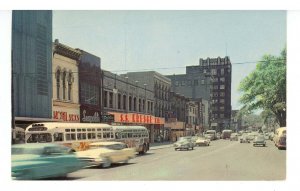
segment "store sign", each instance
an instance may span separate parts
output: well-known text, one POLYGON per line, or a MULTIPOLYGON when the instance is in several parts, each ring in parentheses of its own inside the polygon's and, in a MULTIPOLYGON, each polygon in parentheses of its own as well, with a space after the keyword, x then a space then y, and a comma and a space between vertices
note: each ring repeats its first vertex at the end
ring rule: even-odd
POLYGON ((100 123, 100 119, 99 114, 98 112, 94 112, 94 114, 92 115, 87 115, 87 111, 85 110, 83 110, 82 115, 82 122, 89 122, 96 123, 96 122, 100 123))
POLYGON ((66 121, 75 122, 79 122, 80 118, 78 114, 74 114, 63 111, 53 111, 53 119, 56 119, 66 121))
POLYGON ((117 113, 111 112, 109 113, 114 115, 114 120, 115 122, 126 123, 131 123, 148 124, 164 124, 164 118, 155 117, 151 115, 146 115, 134 113, 117 113))

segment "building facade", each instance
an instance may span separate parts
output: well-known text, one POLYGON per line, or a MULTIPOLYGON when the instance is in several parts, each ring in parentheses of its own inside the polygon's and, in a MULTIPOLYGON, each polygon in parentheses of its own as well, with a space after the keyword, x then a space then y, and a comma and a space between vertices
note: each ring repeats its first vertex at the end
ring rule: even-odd
POLYGON ((154 113, 154 93, 153 89, 149 89, 147 83, 139 83, 136 79, 127 77, 126 75, 119 76, 108 71, 103 71, 103 106, 102 110, 104 115, 113 115, 114 119, 111 123, 122 125, 140 125, 144 126, 148 129, 150 136, 150 142, 158 141, 158 135, 155 130, 158 126, 164 125, 164 118, 155 116, 154 113))
POLYGON ((209 76, 210 80, 209 85, 210 83, 210 88, 211 112, 211 117, 210 122, 211 128, 221 132, 224 128, 229 128, 230 124, 231 116, 231 82, 232 68, 230 60, 228 56, 223 58, 217 57, 219 58, 210 58, 204 59, 200 58, 199 65, 195 66, 187 66, 187 74, 192 73, 200 73, 203 75, 209 76))
POLYGON ((79 87, 78 68, 81 52, 65 45, 60 43, 57 39, 53 44, 53 62, 52 66, 53 82, 52 80, 53 88, 53 116, 52 114, 53 119, 57 119, 68 122, 80 122, 80 115, 79 92, 79 87))
POLYGON ((100 63, 101 62, 100 58, 92 54, 80 49, 75 49, 81 52, 81 56, 80 58, 78 71, 79 73, 79 93, 80 115, 80 123, 100 123, 102 96, 101 92, 102 82, 101 66, 100 63))
MULTIPOLYGON (((165 119, 166 115, 171 111, 170 108, 169 97, 171 85, 171 80, 162 75, 161 74, 154 71, 148 71, 144 72, 130 72, 121 76, 126 77, 128 77, 128 79, 134 79, 137 84, 147 84, 147 89, 148 89, 154 93, 154 97, 153 98, 154 102, 153 104, 154 116, 157 117, 165 119)), ((164 140, 169 139, 171 129, 167 128, 162 124, 159 124, 161 125, 156 124, 154 130, 155 141, 160 141, 164 140)))
POLYGON ((52 74, 51 76, 52 69, 52 11, 21 11, 17 10, 12 12, 12 95, 13 120, 15 120, 16 124, 22 126, 33 122, 42 120, 44 121, 52 119, 52 74))

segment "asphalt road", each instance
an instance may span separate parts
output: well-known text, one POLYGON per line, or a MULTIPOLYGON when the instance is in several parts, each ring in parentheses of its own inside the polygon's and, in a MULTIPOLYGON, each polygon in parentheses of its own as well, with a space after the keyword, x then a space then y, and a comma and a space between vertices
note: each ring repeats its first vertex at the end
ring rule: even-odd
POLYGON ((185 181, 190 180, 195 180, 199 181, 206 180, 249 180, 253 181, 268 180, 286 180, 286 150, 278 150, 271 141, 268 141, 266 147, 255 147, 250 143, 240 143, 237 141, 221 140, 211 141, 211 145, 207 147, 197 147, 193 150, 185 151, 175 151, 173 147, 163 148, 149 151, 146 155, 138 156, 127 164, 117 164, 113 165, 109 168, 94 167, 86 168, 70 174, 65 180, 97 180, 130 181, 141 180, 145 181, 152 180, 181 180, 185 181))

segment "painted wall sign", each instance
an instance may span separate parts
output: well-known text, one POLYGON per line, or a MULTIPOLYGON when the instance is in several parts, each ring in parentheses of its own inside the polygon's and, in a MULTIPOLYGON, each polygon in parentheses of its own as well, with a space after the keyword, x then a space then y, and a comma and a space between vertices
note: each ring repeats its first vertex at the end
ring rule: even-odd
POLYGON ((80 118, 79 119, 79 114, 67 113, 69 112, 63 111, 53 111, 53 119, 57 119, 65 121, 75 122, 79 122, 80 118))
POLYGON ((165 122, 164 118, 156 117, 151 115, 147 115, 135 113, 124 113, 108 112, 113 115, 114 115, 114 122, 125 123, 132 123, 149 124, 164 124, 165 122))

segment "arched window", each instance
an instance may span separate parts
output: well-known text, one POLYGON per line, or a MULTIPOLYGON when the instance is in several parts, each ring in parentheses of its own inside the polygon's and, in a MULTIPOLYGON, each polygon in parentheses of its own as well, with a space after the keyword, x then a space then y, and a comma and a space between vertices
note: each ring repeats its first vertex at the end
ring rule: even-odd
POLYGON ((63 79, 62 84, 63 82, 63 100, 67 99, 66 98, 66 71, 64 71, 63 74, 62 79, 63 77, 62 81, 63 79))
POLYGON ((68 77, 68 100, 72 101, 71 100, 72 88, 72 80, 73 78, 72 73, 70 70, 68 77))
POLYGON ((60 70, 57 70, 56 75, 56 85, 57 95, 57 99, 60 99, 60 70))

